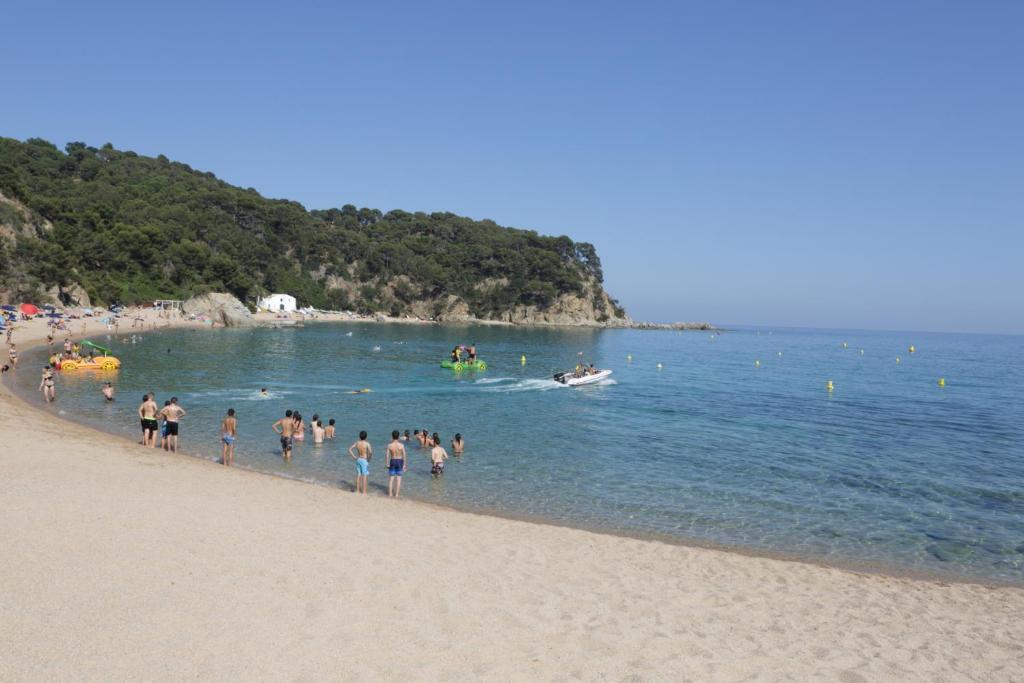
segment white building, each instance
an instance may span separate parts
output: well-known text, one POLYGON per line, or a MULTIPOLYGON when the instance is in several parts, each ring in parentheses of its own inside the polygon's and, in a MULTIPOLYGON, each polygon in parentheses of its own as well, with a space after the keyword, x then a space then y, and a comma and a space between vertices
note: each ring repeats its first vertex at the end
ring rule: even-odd
POLYGON ((283 294, 275 293, 263 298, 258 301, 258 307, 272 312, 294 312, 297 308, 295 297, 287 294, 283 294))

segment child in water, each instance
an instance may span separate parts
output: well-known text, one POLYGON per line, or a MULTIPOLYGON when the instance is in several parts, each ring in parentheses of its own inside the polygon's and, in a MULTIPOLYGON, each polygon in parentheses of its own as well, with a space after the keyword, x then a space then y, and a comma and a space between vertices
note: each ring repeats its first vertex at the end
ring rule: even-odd
POLYGON ((431 472, 432 476, 436 478, 444 474, 444 461, 449 458, 448 454, 440 444, 440 438, 438 434, 434 433, 432 439, 434 445, 431 451, 431 459, 432 465, 431 472))
POLYGON ((461 433, 456 433, 451 443, 452 450, 453 456, 460 456, 463 454, 465 446, 465 442, 462 437, 461 433))
POLYGON ((335 436, 336 423, 334 418, 330 418, 328 425, 325 429, 325 438, 329 440, 334 438, 335 436))

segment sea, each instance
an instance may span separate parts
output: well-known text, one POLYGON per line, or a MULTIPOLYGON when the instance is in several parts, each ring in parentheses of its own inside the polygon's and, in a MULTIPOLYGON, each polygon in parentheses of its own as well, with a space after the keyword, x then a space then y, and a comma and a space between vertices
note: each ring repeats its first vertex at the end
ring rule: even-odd
MULTIPOLYGON (((383 494, 387 479, 382 457, 392 430, 438 432, 446 445, 457 432, 466 440, 465 455, 451 459, 442 478, 431 478, 428 452, 409 442, 410 462, 402 496, 458 509, 667 541, 711 546, 893 573, 1024 586, 1024 336, 740 327, 719 332, 340 323, 315 323, 293 328, 139 331, 92 338, 111 347, 124 366, 115 373, 62 372, 57 380, 58 401, 44 409, 125 437, 140 439, 136 411, 143 393, 153 391, 159 404, 175 395, 187 412, 181 423, 181 450, 213 461, 220 456, 219 424, 228 407, 238 411, 237 466, 339 489, 339 495, 351 495, 356 470, 345 449, 365 430, 378 456, 371 464, 370 491, 383 494), (290 462, 283 461, 272 425, 288 409, 337 421, 335 440, 316 446, 309 431, 290 462), (582 362, 614 370, 609 379, 591 386, 566 388, 551 377, 582 362), (455 344, 475 344, 487 371, 459 373, 439 366, 455 344), (118 390, 115 403, 104 401, 99 384, 110 379, 118 390)), ((43 406, 35 366, 45 362, 45 348, 28 353, 12 382, 25 399, 43 406)))

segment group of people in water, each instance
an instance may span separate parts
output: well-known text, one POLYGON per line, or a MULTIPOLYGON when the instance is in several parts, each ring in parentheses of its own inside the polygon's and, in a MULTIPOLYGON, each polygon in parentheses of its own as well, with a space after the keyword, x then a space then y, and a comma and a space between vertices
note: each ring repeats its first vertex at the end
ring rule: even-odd
MULTIPOLYGON (((397 498, 400 494, 402 479, 408 468, 408 459, 405 443, 415 440, 419 449, 429 449, 432 477, 437 478, 443 475, 446 460, 450 457, 448 451, 443 447, 440 435, 436 432, 431 433, 425 429, 416 429, 411 436, 409 431, 394 430, 385 451, 385 464, 388 474, 388 496, 397 498)), ((282 457, 286 462, 291 460, 295 442, 305 440, 306 423, 300 412, 288 409, 283 416, 270 426, 279 437, 282 457)), ((359 432, 358 439, 348 447, 347 453, 354 462, 356 469, 355 493, 367 494, 370 463, 375 453, 365 430, 359 432)), ((330 418, 326 427, 319 415, 313 415, 310 423, 315 443, 320 444, 335 438, 335 420, 330 418)), ((222 427, 225 452, 224 465, 230 465, 229 457, 233 456, 236 424, 233 409, 230 409, 222 427), (231 456, 226 453, 231 449, 231 456)), ((459 432, 451 441, 452 454, 458 458, 464 453, 466 442, 459 432)))

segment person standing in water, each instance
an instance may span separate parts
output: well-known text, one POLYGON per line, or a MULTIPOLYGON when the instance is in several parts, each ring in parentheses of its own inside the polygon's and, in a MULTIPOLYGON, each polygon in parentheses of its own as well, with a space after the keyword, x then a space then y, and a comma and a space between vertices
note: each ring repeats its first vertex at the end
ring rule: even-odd
POLYGON ((178 451, 179 420, 186 415, 186 411, 179 406, 177 397, 171 397, 169 405, 165 406, 161 414, 165 418, 166 434, 166 444, 169 450, 178 451))
POLYGON ((15 344, 10 344, 9 353, 10 365, 12 369, 16 369, 18 362, 18 353, 15 344))
POLYGON ((322 420, 317 420, 312 424, 311 431, 312 431, 314 444, 322 444, 324 440, 325 430, 323 426, 322 420))
POLYGON ((143 446, 155 447, 159 423, 156 417, 158 408, 153 398, 153 394, 150 393, 143 396, 142 402, 138 410, 138 413, 143 433, 143 446))
POLYGON ((223 446, 222 451, 222 463, 228 468, 233 462, 237 432, 237 421, 235 415, 235 409, 228 409, 226 417, 222 420, 221 429, 223 446))
POLYGON ((439 434, 435 432, 432 438, 433 447, 431 451, 431 460, 432 464, 431 473, 435 478, 440 477, 444 471, 444 461, 449 458, 448 454, 440 444, 441 442, 439 434))
POLYGON ((102 393, 107 402, 113 401, 115 392, 114 388, 111 382, 106 382, 102 388, 102 393))
POLYGON ((465 442, 461 434, 462 433, 456 433, 455 436, 451 442, 452 454, 457 457, 463 455, 465 447, 465 442))
POLYGON ((362 430, 359 434, 359 439, 349 447, 348 454, 355 460, 357 471, 356 488, 355 492, 366 494, 367 490, 369 470, 369 462, 373 455, 372 446, 367 440, 367 432, 362 430))
POLYGON ((42 377, 39 390, 43 392, 44 400, 47 403, 55 401, 56 397, 53 374, 49 366, 43 366, 42 377))
POLYGON ((280 437, 282 456, 286 461, 290 461, 292 453, 292 437, 295 427, 292 410, 286 410, 285 417, 280 419, 273 424, 272 428, 280 437))
POLYGON ((400 440, 400 434, 397 430, 392 432, 392 442, 388 445, 386 453, 386 464, 388 468, 389 479, 388 482, 388 493, 389 497, 399 498, 400 493, 402 477, 406 470, 406 453, 404 445, 400 440))
POLYGON ((336 423, 335 418, 330 418, 328 424, 328 425, 325 429, 325 439, 331 440, 335 438, 336 423))

